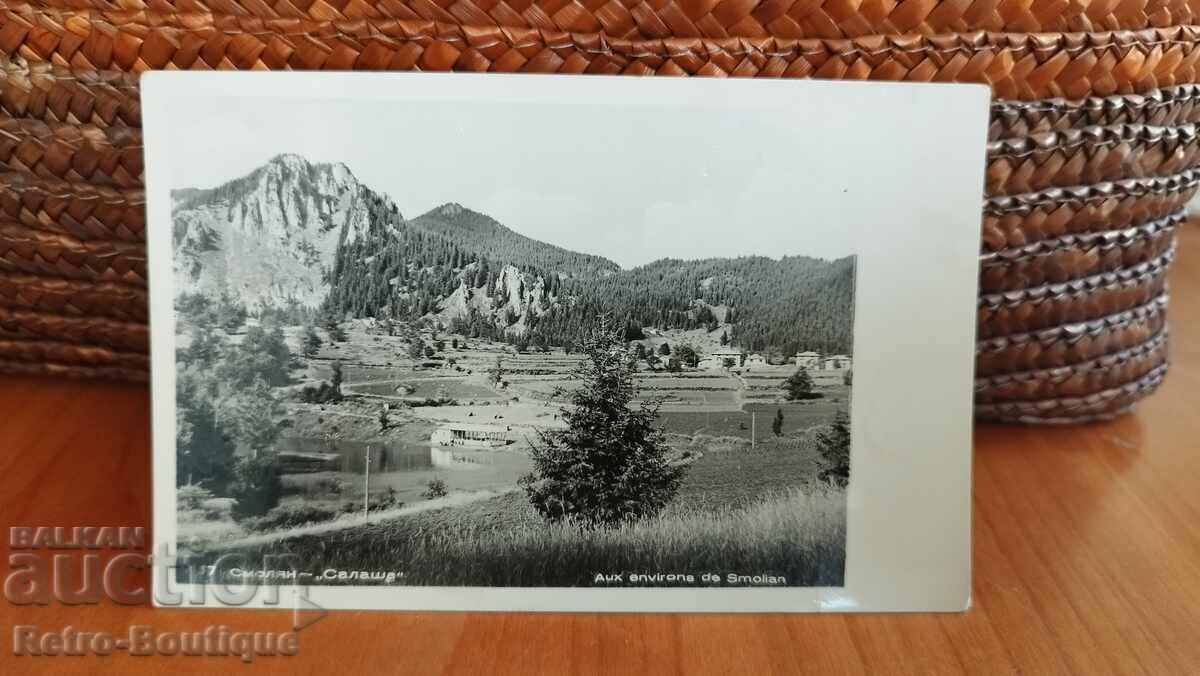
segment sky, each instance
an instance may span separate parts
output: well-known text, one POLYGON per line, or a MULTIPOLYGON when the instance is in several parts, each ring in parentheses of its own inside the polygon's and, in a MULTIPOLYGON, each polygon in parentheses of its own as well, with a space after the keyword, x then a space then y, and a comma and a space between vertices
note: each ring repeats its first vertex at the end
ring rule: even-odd
POLYGON ((366 186, 392 197, 405 217, 414 217, 449 201, 486 214, 521 234, 570 249, 604 256, 627 268, 667 257, 687 259, 744 255, 806 255, 831 259, 854 253, 854 230, 847 222, 860 189, 847 171, 822 171, 829 158, 853 145, 852 130, 835 127, 820 130, 778 110, 743 110, 735 116, 718 107, 621 106, 618 102, 586 105, 473 104, 438 102, 205 98, 173 100, 169 118, 171 188, 212 187, 246 174, 281 152, 298 153, 315 162, 344 162, 366 186))

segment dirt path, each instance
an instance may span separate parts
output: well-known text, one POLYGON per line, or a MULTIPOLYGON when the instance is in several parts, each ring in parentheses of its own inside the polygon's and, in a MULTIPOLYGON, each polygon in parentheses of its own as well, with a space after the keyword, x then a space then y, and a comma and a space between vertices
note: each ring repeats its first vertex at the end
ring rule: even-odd
MULTIPOLYGON (((324 534, 359 527, 366 526, 361 513, 347 513, 332 521, 258 534, 235 540, 216 543, 209 548, 214 551, 264 545, 301 536, 324 534)), ((457 507, 488 499, 516 491, 517 487, 504 490, 491 490, 457 493, 441 498, 432 499, 415 505, 406 505, 398 508, 370 513, 369 523, 376 524, 396 518, 444 508, 457 507)))
MULTIPOLYGON (((342 411, 331 407, 321 412, 323 415, 327 414, 348 417, 367 419, 374 421, 378 420, 378 415, 370 415, 346 411, 342 411)), ((295 413, 305 411, 303 408, 294 406, 284 408, 290 413, 295 413)))
POLYGON ((732 376, 738 381, 739 385, 735 390, 736 404, 738 409, 740 410, 744 404, 746 399, 745 395, 749 387, 748 384, 741 374, 733 373, 732 376))

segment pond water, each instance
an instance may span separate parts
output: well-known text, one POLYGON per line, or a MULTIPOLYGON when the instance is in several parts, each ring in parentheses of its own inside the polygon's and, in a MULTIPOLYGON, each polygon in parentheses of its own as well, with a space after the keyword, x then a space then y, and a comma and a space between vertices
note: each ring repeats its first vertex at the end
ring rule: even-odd
POLYGON ((361 477, 366 473, 369 453, 370 474, 369 481, 372 492, 392 488, 404 495, 409 496, 424 489, 431 479, 444 480, 449 490, 475 490, 507 488, 516 484, 517 479, 531 469, 532 463, 525 453, 507 449, 444 448, 422 443, 400 442, 372 442, 293 438, 286 441, 280 450, 301 453, 320 453, 336 455, 335 466, 325 470, 352 477, 361 477))

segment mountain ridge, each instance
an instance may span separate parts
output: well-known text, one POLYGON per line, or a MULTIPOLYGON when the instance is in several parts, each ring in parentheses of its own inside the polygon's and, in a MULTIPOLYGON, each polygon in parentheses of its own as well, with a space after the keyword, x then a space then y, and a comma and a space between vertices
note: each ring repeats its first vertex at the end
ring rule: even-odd
POLYGON ((618 264, 601 256, 576 251, 521 234, 487 215, 465 207, 456 202, 448 202, 432 209, 408 222, 414 226, 433 233, 449 236, 469 235, 477 239, 469 243, 468 250, 487 256, 495 261, 515 264, 524 263, 546 271, 571 276, 593 276, 615 272, 621 269, 618 264))
POLYGON ((176 252, 176 277, 182 287, 238 297, 250 308, 291 305, 318 308, 328 291, 328 265, 338 249, 362 236, 368 226, 364 216, 368 203, 392 201, 362 184, 343 163, 311 163, 295 154, 281 154, 246 174, 209 189, 186 189, 173 191, 173 236, 176 252))
POLYGON ((628 335, 637 335, 643 327, 691 329, 729 325, 732 341, 746 349, 849 351, 853 305, 853 257, 829 261, 806 256, 745 256, 691 260, 666 257, 627 270, 604 257, 578 252, 522 235, 491 217, 451 201, 406 221, 391 198, 362 185, 344 163, 312 163, 295 154, 280 154, 255 170, 214 188, 173 190, 177 288, 231 294, 254 311, 296 305, 340 318, 362 316, 435 320, 467 335, 561 345, 577 340, 602 312, 625 320, 628 335))

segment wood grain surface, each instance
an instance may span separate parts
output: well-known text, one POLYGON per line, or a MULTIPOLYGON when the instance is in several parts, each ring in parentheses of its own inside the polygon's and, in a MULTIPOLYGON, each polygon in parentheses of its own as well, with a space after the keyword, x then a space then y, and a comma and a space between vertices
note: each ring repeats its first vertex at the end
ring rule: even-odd
MULTIPOLYGON (((1172 370, 1164 387, 1131 415, 1110 423, 1058 429, 978 426, 975 438, 973 608, 964 614, 783 616, 397 613, 337 611, 301 633, 298 656, 259 658, 248 668, 234 657, 12 657, 10 635, 0 640, 0 673, 85 672, 209 673, 247 669, 287 673, 394 674, 571 673, 667 674, 852 673, 1200 674, 1200 315, 1200 232, 1193 224, 1180 233, 1180 255, 1172 273, 1171 344, 1172 370)), ((7 529, 14 525, 150 525, 149 395, 147 387, 0 376, 0 523, 5 533, 0 551, 9 556, 7 529)), ((232 630, 287 631, 292 627, 290 611, 179 611, 114 605, 16 607, 0 601, 0 624, 7 635, 15 624, 122 633, 139 623, 164 631, 198 631, 211 624, 227 624, 232 630)))

